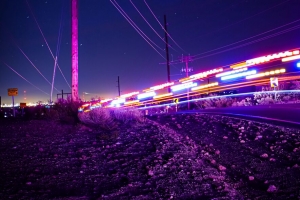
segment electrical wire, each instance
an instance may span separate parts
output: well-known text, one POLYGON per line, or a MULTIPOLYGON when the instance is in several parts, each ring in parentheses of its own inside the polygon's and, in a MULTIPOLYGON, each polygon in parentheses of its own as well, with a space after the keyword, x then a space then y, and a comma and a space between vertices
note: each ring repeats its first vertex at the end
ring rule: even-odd
POLYGON ((113 5, 119 12, 128 22, 140 35, 156 52, 163 58, 165 59, 165 57, 154 47, 150 44, 150 43, 138 30, 130 21, 115 4, 116 3, 112 2, 112 0, 109 1, 113 4, 113 5))
POLYGON ((44 91, 33 84, 21 75, 11 67, 7 64, 4 62, 3 61, 4 64, 19 76, 27 82, 33 86, 37 89, 46 94, 46 95, 50 95, 44 91))
MULTIPOLYGON (((40 30, 40 34, 41 33, 44 40, 55 62, 55 58, 51 50, 45 37, 38 23, 32 10, 27 0, 26 1, 26 2, 28 6, 32 16, 33 16, 34 19, 36 24, 37 24, 38 28, 40 30)), ((65 81, 71 90, 71 87, 65 77, 59 65, 57 63, 57 66, 61 73, 65 81)))
POLYGON ((226 26, 221 28, 214 31, 212 31, 208 33, 198 36, 197 38, 203 36, 210 35, 208 34, 214 33, 227 28, 240 23, 256 16, 261 14, 274 8, 277 7, 282 4, 283 4, 287 2, 291 0, 287 0, 285 1, 280 3, 273 6, 262 11, 251 16, 238 21, 226 26))
POLYGON ((154 17, 159 24, 161 26, 165 33, 167 33, 168 36, 176 45, 178 47, 183 51, 187 53, 184 49, 179 46, 178 44, 170 35, 165 29, 164 27, 159 21, 153 12, 150 7, 147 3, 146 0, 144 0, 144 2, 154 17))
POLYGON ((265 40, 282 34, 295 30, 300 28, 300 25, 293 27, 289 29, 276 33, 272 35, 266 36, 262 38, 258 39, 255 40, 238 46, 234 47, 218 52, 207 55, 200 57, 194 59, 194 60, 198 60, 199 59, 208 57, 222 53, 235 49, 243 47, 251 44, 265 40))
POLYGON ((220 47, 212 50, 208 51, 198 54, 194 55, 193 57, 194 57, 208 53, 210 53, 210 52, 218 50, 226 47, 231 46, 235 44, 237 44, 250 39, 254 38, 259 36, 273 31, 281 28, 292 24, 300 21, 300 19, 299 19, 297 20, 296 20, 292 22, 286 24, 275 28, 264 32, 250 37, 236 42, 220 47))
MULTIPOLYGON (((133 0, 130 0, 131 3, 136 10, 148 25, 155 33, 165 44, 166 42, 156 31, 151 25, 145 18, 135 5, 132 1, 133 0)), ((170 48, 179 53, 177 50, 170 46, 170 48)))
POLYGON ((155 43, 141 30, 134 22, 127 14, 116 1, 117 0, 114 0, 115 3, 126 17, 131 21, 131 24, 133 24, 146 38, 153 44, 162 51, 165 51, 155 43))

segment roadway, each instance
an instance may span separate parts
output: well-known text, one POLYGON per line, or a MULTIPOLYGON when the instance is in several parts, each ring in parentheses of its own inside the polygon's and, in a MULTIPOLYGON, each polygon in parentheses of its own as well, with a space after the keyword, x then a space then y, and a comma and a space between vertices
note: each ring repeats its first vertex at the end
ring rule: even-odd
POLYGON ((188 111, 180 111, 177 113, 197 113, 218 114, 223 115, 240 118, 248 119, 256 121, 265 122, 271 123, 276 125, 289 126, 296 128, 300 128, 300 103, 296 104, 283 104, 267 105, 249 106, 233 107, 221 108, 207 109, 188 111))

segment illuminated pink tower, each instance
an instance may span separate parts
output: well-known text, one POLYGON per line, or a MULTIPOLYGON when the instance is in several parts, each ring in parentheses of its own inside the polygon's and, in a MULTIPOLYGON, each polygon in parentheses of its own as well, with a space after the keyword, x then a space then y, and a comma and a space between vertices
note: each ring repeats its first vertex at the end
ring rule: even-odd
POLYGON ((72 0, 72 99, 73 101, 77 101, 79 100, 78 93, 78 0, 72 0))

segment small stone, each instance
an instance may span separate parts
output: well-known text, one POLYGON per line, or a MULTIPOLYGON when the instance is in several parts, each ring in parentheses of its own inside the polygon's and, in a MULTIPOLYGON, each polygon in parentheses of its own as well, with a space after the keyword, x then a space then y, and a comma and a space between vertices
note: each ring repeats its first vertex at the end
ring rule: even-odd
POLYGON ((39 148, 40 153, 41 152, 44 151, 43 148, 39 148))
POLYGON ((148 175, 153 176, 154 174, 155 173, 151 170, 149 170, 148 173, 148 175))
POLYGON ((25 184, 30 185, 31 185, 31 182, 28 182, 25 184))
POLYGON ((263 154, 259 157, 265 158, 269 157, 267 156, 269 155, 265 153, 263 154))
POLYGON ((223 139, 228 139, 228 137, 226 136, 224 136, 223 139))
POLYGON ((245 143, 245 141, 243 140, 241 140, 240 143, 245 143))
POLYGON ((251 181, 255 179, 254 178, 253 176, 249 176, 249 180, 251 181))
POLYGON ((227 168, 221 165, 219 165, 219 170, 221 171, 225 171, 226 169, 227 168))
POLYGON ((277 189, 274 185, 270 185, 267 191, 268 192, 275 192, 277 189))

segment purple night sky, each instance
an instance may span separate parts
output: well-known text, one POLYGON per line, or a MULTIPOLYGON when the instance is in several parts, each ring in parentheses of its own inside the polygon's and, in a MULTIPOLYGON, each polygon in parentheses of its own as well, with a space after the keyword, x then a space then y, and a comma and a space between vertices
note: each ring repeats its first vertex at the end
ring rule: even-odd
MULTIPOLYGON (((167 15, 168 27, 168 32, 174 40, 169 39, 170 47, 170 60, 177 60, 183 55, 198 55, 193 62, 189 63, 194 73, 256 57, 300 47, 300 0, 145 0, 115 0, 127 14, 150 39, 158 45, 156 52, 134 29, 118 11, 109 0, 79 0, 79 94, 81 99, 83 92, 89 93, 85 98, 98 97, 105 98, 118 96, 117 77, 120 76, 121 94, 141 90, 151 86, 167 82, 167 72, 166 65, 161 63, 165 62, 165 44, 148 25, 135 8, 136 7, 158 34, 164 39, 164 31, 151 13, 153 12, 161 24, 163 24, 163 15, 167 15), (253 37, 240 43, 236 42, 253 37), (216 50, 205 54, 201 54, 211 50, 216 50), (146 3, 150 6, 151 12, 147 7, 146 3), (207 55, 211 55, 204 58, 200 58, 207 55), (243 47, 233 48, 242 45, 243 47), (231 46, 223 47, 235 43, 231 46)), ((19 88, 19 95, 15 99, 16 103, 24 102, 24 91, 26 91, 27 102, 48 101, 50 96, 42 92, 21 78, 7 66, 9 66, 29 81, 46 93, 50 94, 51 88, 50 84, 44 79, 23 54, 27 56, 38 70, 51 82, 54 64, 53 58, 35 21, 36 19, 54 55, 59 46, 58 63, 69 84, 71 84, 71 0, 13 0, 1 0, 0 5, 0 64, 1 68, 0 77, 0 94, 3 103, 11 103, 11 99, 7 94, 7 88, 19 88), (61 34, 61 43, 58 42, 59 30, 61 34)), ((55 86, 59 91, 72 92, 57 68, 55 80, 55 86)), ((185 76, 181 70, 183 63, 176 62, 171 67, 171 80, 176 80, 185 76)), ((54 101, 58 92, 54 90, 54 101)))

